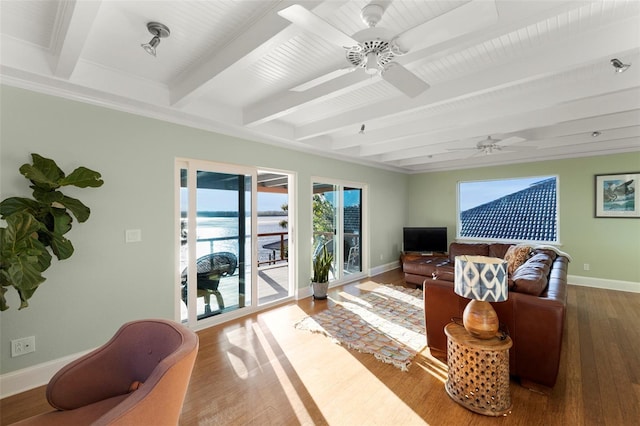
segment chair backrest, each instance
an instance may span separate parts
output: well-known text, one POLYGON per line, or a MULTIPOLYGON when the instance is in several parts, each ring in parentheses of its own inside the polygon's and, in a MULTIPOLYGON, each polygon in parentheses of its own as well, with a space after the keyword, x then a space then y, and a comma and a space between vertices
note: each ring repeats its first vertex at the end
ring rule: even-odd
POLYGON ((101 425, 126 424, 177 424, 199 346, 197 334, 182 325, 172 321, 154 319, 129 322, 121 327, 109 342, 65 367, 56 374, 47 387, 47 397, 51 405, 60 409, 72 409, 117 395, 129 394, 124 400, 101 416, 95 424, 101 425), (132 390, 140 383, 138 390, 132 390))
MULTIPOLYGON (((213 253, 210 253, 197 259, 196 264, 196 270, 198 275, 207 275, 214 273, 220 277, 233 275, 238 265, 238 263, 236 255, 230 252, 217 252, 213 253)), ((181 276, 183 283, 186 282, 188 268, 186 268, 182 271, 181 276)))

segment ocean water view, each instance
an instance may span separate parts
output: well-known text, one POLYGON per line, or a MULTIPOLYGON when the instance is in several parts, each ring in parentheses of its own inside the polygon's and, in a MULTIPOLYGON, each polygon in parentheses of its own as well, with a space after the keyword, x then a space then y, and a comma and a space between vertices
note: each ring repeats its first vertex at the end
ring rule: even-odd
MULTIPOLYGON (((237 217, 197 217, 197 239, 196 254, 198 258, 212 252, 230 252, 238 256, 238 221, 237 217)), ((287 232, 287 229, 280 226, 280 222, 287 219, 286 215, 281 216, 258 216, 258 234, 282 232, 287 232)), ((268 244, 280 242, 280 236, 270 236, 266 237, 259 237, 258 242, 258 262, 268 261, 274 254, 273 249, 263 248, 268 244)), ((182 250, 181 263, 186 266, 186 245, 182 245, 182 250)), ((251 221, 249 217, 246 220, 246 234, 251 235, 251 221)), ((274 255, 279 259, 280 253, 277 249, 274 255)))

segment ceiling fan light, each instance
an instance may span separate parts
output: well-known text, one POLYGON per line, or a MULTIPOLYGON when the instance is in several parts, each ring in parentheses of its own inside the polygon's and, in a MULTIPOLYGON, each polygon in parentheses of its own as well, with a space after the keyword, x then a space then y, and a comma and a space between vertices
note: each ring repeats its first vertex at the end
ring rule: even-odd
POLYGON ((378 60, 377 53, 373 52, 369 52, 366 56, 366 60, 365 71, 368 74, 372 75, 378 73, 379 69, 378 68, 378 60))

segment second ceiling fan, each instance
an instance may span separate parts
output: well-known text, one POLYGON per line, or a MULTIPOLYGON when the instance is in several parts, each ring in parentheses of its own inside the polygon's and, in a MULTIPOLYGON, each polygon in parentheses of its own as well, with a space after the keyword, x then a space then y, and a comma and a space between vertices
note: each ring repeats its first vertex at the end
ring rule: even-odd
POLYGON ((301 5, 296 4, 280 10, 278 14, 294 24, 323 38, 328 41, 345 49, 348 67, 339 69, 295 87, 293 91, 304 91, 354 70, 364 69, 367 74, 378 75, 409 97, 416 97, 430 87, 427 83, 393 59, 414 51, 466 34, 494 23, 498 19, 494 0, 474 0, 399 34, 393 34, 390 30, 376 26, 381 20, 390 1, 376 0, 363 7, 360 17, 368 27, 350 36, 341 31, 301 5))

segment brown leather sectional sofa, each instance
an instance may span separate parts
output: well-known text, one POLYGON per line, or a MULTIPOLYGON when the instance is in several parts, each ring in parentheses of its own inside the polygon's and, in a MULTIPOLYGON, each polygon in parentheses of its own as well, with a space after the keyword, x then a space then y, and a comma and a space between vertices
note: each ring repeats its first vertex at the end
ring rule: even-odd
MULTIPOLYGON (((491 304, 497 313, 503 329, 507 331, 513 341, 509 354, 511 375, 520 380, 523 386, 546 393, 555 385, 558 373, 562 343, 567 295, 567 268, 569 259, 550 248, 532 248, 527 251, 526 262, 510 273, 508 301, 491 304)), ((423 286, 427 341, 432 354, 441 359, 446 359, 447 340, 444 331, 444 326, 455 318, 461 318, 465 307, 469 300, 453 293, 454 257, 465 254, 505 258, 511 244, 479 244, 451 243, 448 257, 427 257, 408 259, 402 263, 406 282, 423 286)), ((517 266, 511 264, 513 256, 509 255, 510 267, 517 266)))

